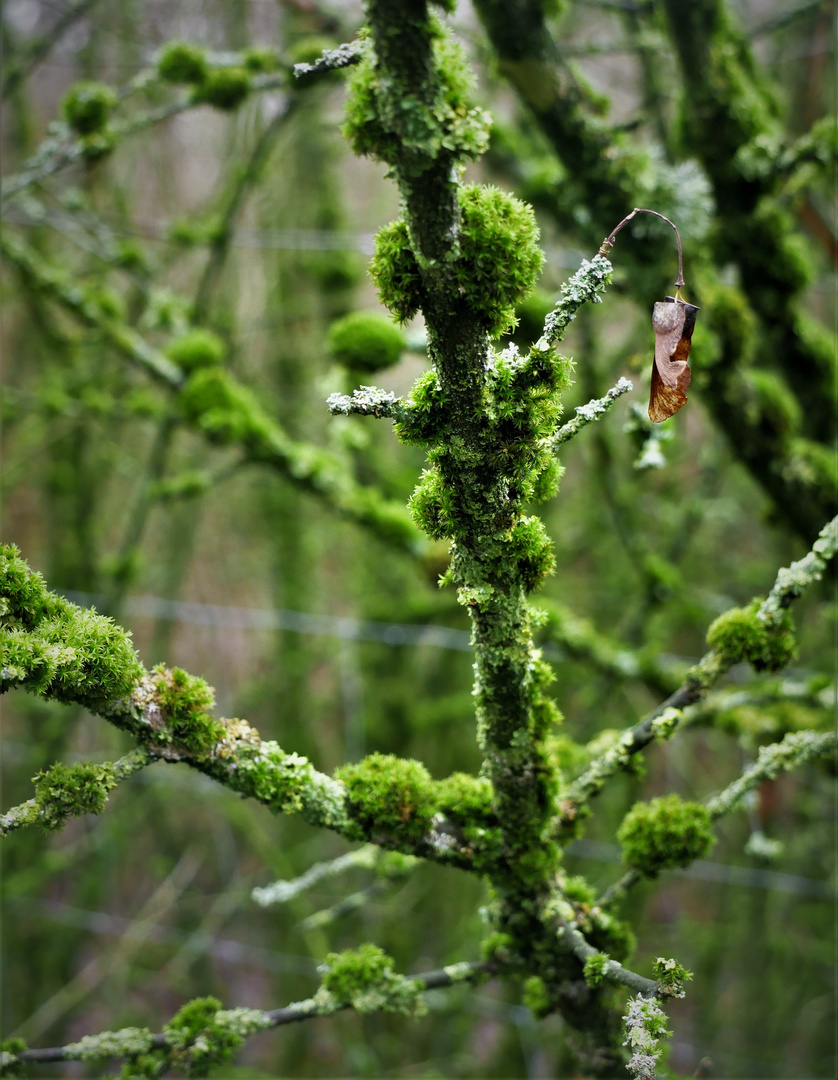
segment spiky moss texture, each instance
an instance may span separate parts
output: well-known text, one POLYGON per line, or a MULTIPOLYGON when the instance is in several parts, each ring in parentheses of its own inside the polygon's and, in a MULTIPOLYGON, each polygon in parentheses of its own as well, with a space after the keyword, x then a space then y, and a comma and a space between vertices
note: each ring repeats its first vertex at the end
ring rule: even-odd
MULTIPOLYGON (((499 337, 516 325, 515 309, 528 295, 539 276, 543 262, 543 253, 538 245, 539 233, 532 208, 494 187, 475 184, 457 188, 457 197, 460 209, 459 255, 450 262, 450 313, 473 318, 477 326, 492 337, 499 337)), ((381 229, 377 235, 370 272, 382 302, 403 322, 409 321, 429 300, 429 294, 423 283, 423 273, 413 251, 407 220, 400 218, 381 229)))
POLYGON ((99 765, 83 762, 71 766, 59 763, 39 772, 33 779, 36 799, 42 808, 38 820, 44 829, 53 830, 61 828, 70 817, 93 813, 102 813, 109 793, 116 785, 113 767, 108 764, 99 765))
POLYGON ((654 877, 662 870, 677 867, 684 867, 707 854, 714 841, 710 815, 706 807, 694 802, 687 802, 673 794, 637 804, 628 812, 616 836, 622 847, 623 861, 647 876, 654 877))
POLYGON ((3 545, 0 550, 0 691, 18 685, 43 697, 90 706, 127 694, 142 676, 143 670, 132 647, 130 636, 109 619, 75 605, 48 590, 41 575, 32 572, 14 545, 3 545))

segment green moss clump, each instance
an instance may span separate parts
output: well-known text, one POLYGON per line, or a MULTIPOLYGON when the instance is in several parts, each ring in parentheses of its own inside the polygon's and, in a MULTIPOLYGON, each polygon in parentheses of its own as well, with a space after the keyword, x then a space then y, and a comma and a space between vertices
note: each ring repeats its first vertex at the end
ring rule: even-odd
POLYGON ((0 1077, 11 1079, 17 1077, 23 1078, 28 1075, 25 1064, 17 1061, 18 1056, 28 1048, 26 1041, 19 1037, 13 1037, 0 1041, 0 1077))
POLYGON ((164 1028, 171 1055, 171 1063, 176 1071, 190 1078, 207 1076, 212 1067, 230 1061, 235 1051, 243 1041, 243 1037, 227 1025, 216 1022, 222 1004, 212 996, 188 1001, 164 1028))
POLYGON ((428 831, 437 810, 434 785, 426 768, 418 762, 389 755, 373 754, 360 762, 346 765, 337 770, 335 776, 347 786, 351 815, 360 823, 365 835, 387 831, 404 836, 418 839, 428 831))
POLYGON ((610 958, 607 953, 599 952, 587 958, 584 966, 583 973, 585 980, 591 988, 596 988, 602 984, 606 975, 606 967, 610 958))
POLYGON ((452 533, 455 514, 449 486, 445 483, 439 470, 435 465, 428 469, 424 470, 420 481, 409 500, 409 508, 412 516, 418 527, 433 539, 440 540, 448 538, 452 533))
POLYGON ((170 360, 187 373, 198 369, 222 364, 226 353, 226 347, 221 338, 210 330, 202 328, 194 328, 171 341, 166 348, 165 353, 170 360))
POLYGON ((327 344, 330 354, 336 362, 354 371, 370 373, 388 368, 398 363, 406 346, 405 334, 385 315, 374 312, 353 312, 332 323, 328 333, 327 344))
POLYGON ((549 1014, 552 1010, 551 1000, 546 985, 541 977, 535 975, 526 979, 523 986, 522 999, 524 1005, 528 1008, 535 1018, 539 1019, 549 1014))
POLYGON ((72 86, 62 101, 62 111, 70 127, 83 136, 89 136, 101 132, 105 127, 117 100, 115 93, 109 86, 99 82, 81 81, 72 86))
POLYGON ((414 317, 424 303, 425 297, 420 270, 412 250, 407 225, 404 219, 400 218, 380 228, 375 238, 373 258, 370 263, 369 272, 378 292, 382 304, 390 310, 402 325, 414 317))
POLYGON ((55 614, 68 604, 61 597, 52 597, 41 574, 31 570, 14 544, 0 545, 0 626, 8 628, 32 629, 45 616, 55 614))
POLYGON ((278 70, 281 62, 277 51, 267 46, 252 46, 243 53, 243 64, 247 70, 255 74, 267 74, 278 70))
POLYGON ((776 672, 781 670, 796 658, 796 643, 792 619, 788 611, 784 612, 779 625, 772 625, 759 618, 760 598, 756 598, 747 608, 735 608, 718 617, 710 626, 707 636, 707 644, 723 656, 729 665, 747 661, 757 672, 776 672))
POLYGON ((163 712, 167 727, 167 733, 175 744, 182 747, 191 754, 204 755, 225 736, 225 725, 211 714, 215 705, 214 690, 202 678, 191 675, 179 668, 170 669, 162 664, 153 668, 157 702, 163 712))
POLYGON ((395 424, 395 430, 399 439, 405 443, 424 445, 440 440, 448 422, 446 402, 436 371, 428 368, 417 380, 412 389, 408 399, 409 413, 406 419, 395 424))
POLYGON ((262 442, 269 436, 270 422, 263 412, 254 394, 248 389, 239 385, 231 375, 217 367, 198 368, 189 378, 181 391, 180 398, 181 407, 187 420, 195 424, 210 438, 222 444, 238 442, 257 444, 262 442))
POLYGON ((36 798, 40 806, 41 813, 38 820, 44 829, 53 830, 61 828, 70 817, 102 813, 109 793, 116 785, 113 768, 110 764, 99 765, 83 762, 71 766, 61 763, 57 763, 33 777, 36 798))
POLYGON ((162 51, 157 63, 157 69, 161 78, 174 84, 199 84, 204 82, 210 71, 205 48, 191 43, 178 40, 167 44, 162 51))
POLYGON ((532 207, 495 187, 473 184, 458 189, 462 218, 459 236, 461 255, 454 265, 454 275, 458 290, 471 311, 480 318, 491 336, 497 337, 515 326, 515 307, 527 297, 540 273, 544 256, 539 244, 539 232, 532 207))
POLYGON ((404 97, 396 110, 391 101, 393 92, 388 79, 383 79, 371 42, 367 41, 365 55, 348 79, 349 92, 345 114, 344 133, 357 154, 376 158, 389 164, 410 168, 408 157, 415 154, 416 168, 422 171, 428 158, 449 157, 452 162, 480 156, 488 146, 489 119, 484 110, 471 107, 473 80, 464 52, 435 18, 429 24, 422 19, 415 32, 425 35, 431 30, 434 80, 429 82, 422 97, 404 97))
POLYGON ((323 975, 323 986, 341 1002, 352 1002, 353 998, 382 982, 393 968, 393 960, 380 948, 370 943, 365 943, 356 949, 348 950, 341 953, 330 953, 326 959, 326 969, 323 975))
POLYGON ((555 559, 552 543, 547 534, 543 522, 538 517, 526 517, 517 522, 510 532, 505 548, 504 557, 514 563, 514 572, 528 592, 536 589, 555 568, 555 559))
POLYGON ((622 847, 623 862, 652 878, 662 870, 675 867, 685 867, 708 852, 714 841, 710 816, 706 808, 698 803, 685 801, 675 794, 636 804, 627 814, 618 831, 617 837, 622 847))
POLYGON ((359 1013, 386 1011, 408 1014, 420 1012, 422 1004, 420 998, 421 984, 394 972, 394 961, 380 948, 370 943, 365 943, 358 948, 328 955, 323 969, 323 988, 339 1002, 351 1005, 359 1013))
POLYGON ((492 823, 495 817, 492 807, 493 792, 491 782, 487 779, 460 772, 456 772, 435 784, 436 788, 439 811, 448 817, 467 825, 484 825, 492 823))
POLYGON ((235 109, 246 99, 251 89, 251 74, 243 67, 229 67, 212 70, 203 81, 195 87, 194 100, 220 110, 229 111, 235 109))

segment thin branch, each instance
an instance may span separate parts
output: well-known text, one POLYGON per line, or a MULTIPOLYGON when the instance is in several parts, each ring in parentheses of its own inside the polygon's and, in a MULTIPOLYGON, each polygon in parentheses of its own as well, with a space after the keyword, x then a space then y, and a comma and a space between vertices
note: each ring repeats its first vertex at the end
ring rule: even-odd
MULTIPOLYGON (((688 674, 681 686, 637 725, 624 731, 616 746, 604 754, 571 784, 562 801, 560 825, 568 825, 575 819, 579 804, 599 792, 608 778, 628 766, 631 756, 644 748, 656 738, 671 736, 683 720, 683 710, 688 706, 704 699, 710 689, 732 665, 726 654, 710 649, 688 674)), ((771 625, 778 625, 785 608, 810 585, 821 578, 827 563, 838 552, 838 516, 823 528, 811 551, 801 560, 779 570, 773 587, 758 611, 758 618, 771 625)))
POLYGON ((323 879, 337 875, 349 869, 357 868, 374 869, 379 857, 379 850, 375 844, 367 844, 362 847, 327 862, 315 863, 302 875, 290 881, 280 880, 266 886, 253 888, 251 898, 258 904, 263 907, 286 902, 308 889, 323 879))
POLYGON ((664 215, 656 211, 642 208, 634 208, 612 231, 604 241, 600 250, 601 255, 607 257, 615 242, 617 233, 624 227, 639 213, 644 213, 656 216, 671 226, 675 233, 678 252, 679 271, 676 285, 679 289, 684 286, 682 249, 680 237, 677 227, 671 220, 664 215))
POLYGON ((590 423, 597 421, 610 410, 617 398, 633 389, 633 385, 630 380, 621 377, 615 386, 608 390, 604 397, 591 400, 586 404, 575 408, 576 416, 561 427, 550 440, 551 449, 556 450, 590 423))
POLYGON ((409 408, 401 398, 397 398, 392 391, 385 391, 376 387, 362 385, 359 389, 353 390, 351 396, 334 393, 327 398, 327 405, 331 415, 363 415, 378 418, 391 418, 398 421, 405 419, 409 413, 409 408))
POLYGON ((8 98, 22 80, 26 78, 37 64, 44 59, 70 27, 94 7, 98 0, 78 0, 61 13, 58 19, 48 32, 28 43, 18 56, 6 60, 6 71, 0 94, 0 99, 4 100, 8 98))
MULTIPOLYGON (((129 1028, 119 1032, 104 1032, 97 1036, 88 1036, 78 1042, 59 1047, 26 1050, 15 1056, 17 1061, 42 1063, 75 1060, 101 1060, 107 1058, 120 1058, 156 1050, 165 1050, 171 1045, 170 1036, 165 1033, 152 1034, 143 1029, 129 1028), (133 1043, 133 1050, 126 1047, 125 1043, 133 1043)), ((329 994, 322 993, 317 996, 271 1011, 246 1010, 252 1016, 253 1024, 246 1034, 330 1015, 353 1008, 353 1002, 340 1000, 329 994)), ((497 973, 496 965, 488 961, 462 963, 408 977, 405 982, 414 984, 420 993, 470 982, 497 973)), ((221 1010, 216 1015, 215 1023, 239 1013, 245 1010, 221 1010)))
POLYGON ((305 78, 354 65, 360 62, 363 54, 361 42, 352 41, 340 44, 336 49, 324 50, 320 57, 312 63, 299 63, 294 65, 293 72, 295 78, 305 78))
MULTIPOLYGON (((53 806, 57 808, 59 804, 56 800, 32 798, 0 815, 0 837, 27 825, 36 824, 43 819, 45 812, 53 806)), ((118 783, 127 779, 144 767, 152 763, 152 757, 143 749, 134 749, 111 765, 111 777, 118 783)))
MULTIPOLYGON (((657 996, 661 989, 661 984, 638 974, 609 958, 604 963, 602 969, 603 976, 611 981, 625 986, 646 996, 657 996)), ((573 953, 583 964, 594 957, 607 955, 589 944, 581 932, 568 920, 555 915, 555 920, 558 926, 557 934, 561 940, 567 943, 573 953)))

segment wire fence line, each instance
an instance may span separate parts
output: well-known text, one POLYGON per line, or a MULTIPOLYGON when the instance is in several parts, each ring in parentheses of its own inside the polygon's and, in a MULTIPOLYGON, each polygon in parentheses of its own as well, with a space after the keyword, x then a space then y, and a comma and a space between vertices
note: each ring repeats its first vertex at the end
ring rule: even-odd
MULTIPOLYGON (((174 600, 148 595, 127 596, 122 608, 126 615, 211 627, 276 631, 283 630, 307 635, 332 637, 337 639, 379 642, 390 646, 421 645, 460 651, 471 651, 471 636, 469 631, 433 624, 420 625, 372 621, 352 617, 300 612, 288 609, 268 609, 228 606, 174 600)), ((106 604, 105 595, 65 590, 62 594, 70 601, 86 607, 106 604)))

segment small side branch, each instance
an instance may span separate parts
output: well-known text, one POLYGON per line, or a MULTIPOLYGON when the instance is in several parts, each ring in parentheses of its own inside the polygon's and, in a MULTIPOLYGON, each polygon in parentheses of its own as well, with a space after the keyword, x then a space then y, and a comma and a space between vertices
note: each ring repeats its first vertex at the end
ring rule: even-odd
POLYGON ((294 65, 293 72, 295 78, 306 78, 355 65, 362 59, 362 48, 360 43, 356 41, 344 43, 332 50, 324 50, 319 58, 312 63, 299 63, 294 65))
POLYGON ((599 974, 610 981, 626 986, 635 992, 650 997, 659 994, 662 989, 661 984, 638 974, 626 968, 589 944, 582 933, 568 920, 555 916, 558 927, 557 933, 560 939, 566 943, 577 958, 584 964, 596 957, 603 957, 602 963, 599 967, 599 974))
POLYGON ((767 780, 776 778, 781 772, 789 771, 807 762, 835 754, 838 749, 838 736, 835 732, 819 733, 811 731, 801 731, 788 734, 781 742, 760 748, 756 762, 726 788, 708 801, 707 808, 712 818, 717 819, 723 815, 739 808, 746 794, 767 780))
MULTIPOLYGON (((43 1063, 78 1060, 87 1062, 135 1057, 149 1052, 178 1050, 176 1035, 171 1030, 154 1034, 145 1029, 128 1028, 113 1032, 103 1032, 60 1047, 22 1050, 19 1054, 4 1054, 3 1066, 19 1062, 43 1063)), ((315 996, 278 1009, 269 1011, 241 1008, 217 1011, 212 1021, 213 1032, 235 1035, 238 1043, 256 1032, 333 1014, 356 1007, 356 1003, 341 999, 321 989, 315 996)), ((404 982, 418 994, 480 979, 495 973, 497 967, 489 961, 457 964, 406 978, 404 982)), ((362 1007, 359 1001, 357 1011, 370 1011, 362 1007)))
POLYGON ((569 440, 590 423, 597 421, 610 410, 614 403, 619 397, 633 389, 633 385, 630 380, 621 377, 615 386, 608 390, 604 397, 591 400, 586 404, 575 408, 575 417, 563 425, 551 439, 551 448, 555 451, 561 445, 569 440))
POLYGON ((375 844, 367 844, 360 848, 327 862, 315 863, 302 875, 292 880, 279 880, 267 886, 254 888, 251 893, 251 898, 258 904, 263 907, 287 902, 325 878, 335 876, 347 870, 355 868, 373 869, 378 861, 379 850, 375 844))
POLYGON ((362 386, 358 389, 354 390, 351 395, 343 395, 335 392, 328 397, 327 404, 329 411, 332 415, 363 415, 378 418, 390 418, 399 422, 407 418, 410 409, 401 398, 397 398, 393 392, 370 386, 362 386))

